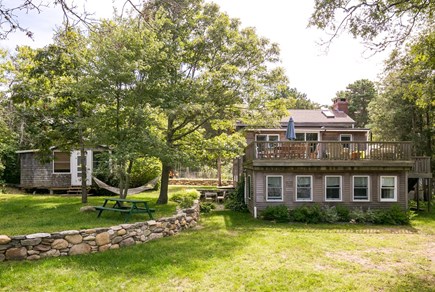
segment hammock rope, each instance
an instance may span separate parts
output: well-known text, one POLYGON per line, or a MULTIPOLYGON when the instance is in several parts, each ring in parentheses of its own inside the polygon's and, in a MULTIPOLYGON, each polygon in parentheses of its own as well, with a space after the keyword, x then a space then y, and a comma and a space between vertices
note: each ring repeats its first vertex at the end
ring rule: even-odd
MULTIPOLYGON (((144 191, 149 190, 154 188, 158 181, 159 177, 155 178, 144 185, 136 188, 131 188, 127 190, 127 195, 131 195, 140 193, 144 191)), ((113 187, 108 185, 95 177, 92 178, 99 187, 107 190, 118 195, 120 195, 121 192, 119 188, 113 187)))

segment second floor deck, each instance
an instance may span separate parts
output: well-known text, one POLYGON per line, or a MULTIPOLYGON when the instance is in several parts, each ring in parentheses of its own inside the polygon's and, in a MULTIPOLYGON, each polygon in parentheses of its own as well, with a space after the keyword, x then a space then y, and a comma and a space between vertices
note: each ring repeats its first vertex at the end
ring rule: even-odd
POLYGON ((411 142, 379 142, 357 141, 284 141, 262 142, 257 141, 248 145, 245 152, 245 162, 266 166, 289 166, 293 165, 306 166, 319 166, 323 165, 332 166, 347 166, 351 165, 356 166, 401 166, 409 168, 410 172, 423 173, 430 173, 430 157, 415 157, 411 142))

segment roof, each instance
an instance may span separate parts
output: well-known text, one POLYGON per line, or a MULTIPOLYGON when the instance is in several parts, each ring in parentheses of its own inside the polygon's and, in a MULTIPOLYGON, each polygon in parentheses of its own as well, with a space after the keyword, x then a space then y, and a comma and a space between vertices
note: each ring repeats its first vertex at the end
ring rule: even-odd
POLYGON ((331 127, 338 126, 345 127, 346 125, 352 127, 356 122, 345 113, 340 111, 332 110, 319 110, 321 109, 313 110, 308 110, 294 109, 289 111, 289 116, 283 118, 280 122, 283 125, 287 125, 290 117, 293 117, 294 122, 296 127, 301 126, 308 126, 331 127))

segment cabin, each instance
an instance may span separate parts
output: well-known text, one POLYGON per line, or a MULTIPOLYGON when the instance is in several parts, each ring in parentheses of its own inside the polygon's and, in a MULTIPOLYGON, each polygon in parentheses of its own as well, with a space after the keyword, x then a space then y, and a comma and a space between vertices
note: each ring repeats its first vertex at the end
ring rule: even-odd
POLYGON ((343 99, 336 99, 332 109, 314 110, 290 110, 289 115, 280 121, 280 128, 250 128, 246 125, 238 124, 237 129, 245 129, 247 145, 243 156, 235 160, 233 172, 235 184, 244 176, 245 186, 245 200, 249 210, 255 218, 262 210, 271 205, 285 205, 291 209, 305 204, 342 205, 352 208, 389 208, 393 204, 399 204, 405 210, 408 206, 408 194, 419 178, 428 179, 432 177, 429 157, 415 157, 411 142, 394 142, 382 141, 372 142, 369 129, 355 127, 355 121, 347 115, 347 101, 343 99), (294 132, 291 140, 288 139, 289 129, 294 132))
MULTIPOLYGON (((41 160, 40 150, 27 150, 17 151, 20 163, 20 188, 28 190, 33 190, 42 189, 49 190, 51 195, 55 191, 66 190, 70 193, 75 193, 81 185, 81 178, 82 170, 80 162, 81 158, 80 151, 76 150, 70 151, 63 151, 52 146, 51 151, 52 158, 47 161, 41 160)), ((86 148, 86 164, 87 176, 86 185, 92 186, 92 177, 93 171, 102 163, 101 156, 102 152, 107 152, 107 148, 100 147, 94 148, 86 148)))

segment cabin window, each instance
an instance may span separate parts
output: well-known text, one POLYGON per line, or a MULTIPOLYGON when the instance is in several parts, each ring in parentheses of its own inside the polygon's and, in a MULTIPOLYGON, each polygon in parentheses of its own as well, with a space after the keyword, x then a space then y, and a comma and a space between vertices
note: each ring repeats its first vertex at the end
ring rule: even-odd
POLYGON ((252 195, 252 180, 250 175, 247 176, 246 189, 246 195, 248 199, 251 199, 252 195))
POLYGON ((325 179, 325 189, 326 201, 341 201, 342 185, 342 177, 340 176, 326 176, 325 179))
POLYGON ((380 179, 380 200, 383 201, 397 201, 397 177, 395 176, 381 176, 380 179))
POLYGON ((296 201, 312 201, 312 176, 296 176, 296 201))
MULTIPOLYGON (((350 134, 341 134, 340 137, 340 141, 352 141, 352 135, 350 134)), ((345 143, 341 145, 343 145, 343 148, 349 148, 350 146, 350 144, 349 143, 345 143)))
POLYGON ((267 188, 266 193, 266 200, 269 201, 282 201, 283 199, 283 177, 281 176, 267 176, 266 179, 267 188))
POLYGON ((53 158, 53 173, 70 173, 71 169, 70 160, 70 153, 68 152, 60 152, 56 151, 54 152, 53 153, 54 157, 53 158))
POLYGON ((369 201, 370 199, 369 176, 353 176, 353 201, 369 201))

